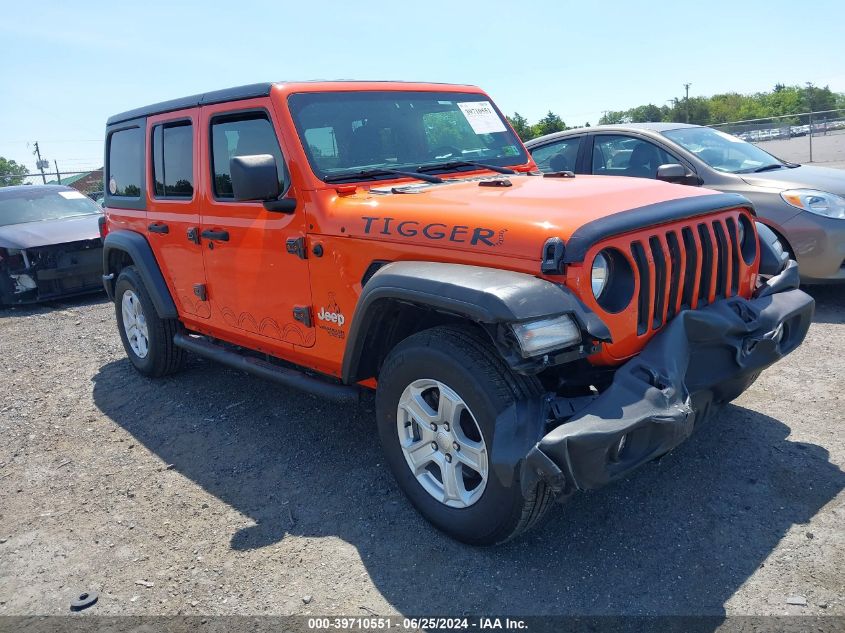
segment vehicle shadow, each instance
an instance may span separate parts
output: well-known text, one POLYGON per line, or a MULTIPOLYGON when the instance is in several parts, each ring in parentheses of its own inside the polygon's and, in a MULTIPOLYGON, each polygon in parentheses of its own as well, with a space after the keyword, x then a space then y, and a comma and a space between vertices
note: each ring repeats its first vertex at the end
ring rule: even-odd
POLYGON ((828 285, 804 285, 800 288, 811 295, 816 301, 815 313, 813 318, 813 322, 821 323, 840 324, 845 323, 845 284, 832 284, 828 285))
POLYGON ((404 614, 480 614, 685 614, 724 615, 724 603, 758 569, 791 526, 806 523, 845 487, 845 476, 822 447, 787 440, 790 429, 780 421, 734 405, 660 462, 649 464, 624 481, 594 493, 578 495, 565 506, 556 506, 544 527, 501 547, 482 549, 460 545, 430 527, 404 499, 384 466, 370 403, 355 408, 336 406, 199 359, 194 359, 185 373, 153 382, 136 374, 125 360, 105 364, 94 378, 94 400, 99 409, 181 474, 256 522, 231 535, 230 547, 245 551, 275 543, 291 534, 313 537, 336 536, 356 547, 373 583, 391 605, 404 614))
POLYGON ((49 313, 54 311, 80 307, 84 307, 109 302, 104 290, 101 292, 97 292, 46 301, 38 303, 17 305, 13 306, 0 306, 0 319, 8 318, 25 317, 49 313))

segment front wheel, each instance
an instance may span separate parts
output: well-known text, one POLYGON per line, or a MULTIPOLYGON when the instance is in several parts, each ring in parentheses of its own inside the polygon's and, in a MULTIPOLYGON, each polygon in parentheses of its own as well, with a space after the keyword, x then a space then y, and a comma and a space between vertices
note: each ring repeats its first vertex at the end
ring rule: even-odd
POLYGON ((379 375, 376 408, 379 433, 388 464, 404 493, 426 519, 457 540, 476 545, 489 545, 507 541, 537 523, 551 503, 551 491, 541 482, 523 494, 518 475, 519 463, 505 464, 512 474, 504 484, 491 468, 491 454, 496 438, 496 418, 517 399, 540 396, 541 390, 537 379, 513 374, 479 332, 469 328, 445 326, 420 332, 403 341, 388 356, 379 375))
POLYGON ((178 371, 184 363, 185 352, 174 344, 173 338, 178 328, 178 320, 160 318, 141 278, 134 266, 128 266, 122 270, 115 284, 115 308, 118 327, 122 342, 128 357, 139 372, 150 377, 159 377, 178 371))

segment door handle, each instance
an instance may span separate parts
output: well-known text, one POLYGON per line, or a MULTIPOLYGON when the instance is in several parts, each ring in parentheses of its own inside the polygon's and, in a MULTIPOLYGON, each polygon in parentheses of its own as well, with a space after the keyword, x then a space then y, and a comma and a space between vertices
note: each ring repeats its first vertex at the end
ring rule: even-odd
POLYGON ((218 241, 229 241, 229 232, 224 230, 219 231, 208 229, 202 231, 201 236, 206 239, 218 241))
POLYGON ((148 225, 148 231, 152 233, 167 234, 169 233, 169 227, 167 224, 159 223, 152 223, 148 225))

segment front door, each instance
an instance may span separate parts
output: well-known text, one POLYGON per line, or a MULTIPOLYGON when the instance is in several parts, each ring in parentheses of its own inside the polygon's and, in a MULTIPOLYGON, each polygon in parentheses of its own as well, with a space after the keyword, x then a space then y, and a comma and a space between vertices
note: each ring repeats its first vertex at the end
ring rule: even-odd
POLYGON ((200 217, 198 168, 195 161, 198 145, 199 109, 180 111, 179 115, 167 114, 149 118, 147 122, 148 153, 147 158, 148 205, 146 235, 169 286, 180 315, 185 320, 197 319, 204 323, 211 315, 210 306, 204 298, 205 277, 202 250, 194 236, 198 234, 200 217))
POLYGON ((665 164, 676 164, 682 162, 654 143, 638 137, 624 134, 597 134, 593 136, 592 171, 593 175, 613 175, 656 179, 658 167, 665 164))
POLYGON ((273 120, 261 101, 243 103, 241 109, 232 111, 231 104, 202 107, 203 155, 210 157, 209 173, 205 175, 200 233, 212 314, 212 325, 225 334, 224 338, 269 352, 299 346, 313 346, 316 332, 310 322, 310 287, 307 261, 303 253, 289 252, 287 241, 305 237, 305 213, 302 205, 292 214, 268 211, 261 202, 239 202, 234 199, 229 166, 231 157, 242 155, 269 154, 275 156, 282 191, 286 191, 290 182, 273 120))

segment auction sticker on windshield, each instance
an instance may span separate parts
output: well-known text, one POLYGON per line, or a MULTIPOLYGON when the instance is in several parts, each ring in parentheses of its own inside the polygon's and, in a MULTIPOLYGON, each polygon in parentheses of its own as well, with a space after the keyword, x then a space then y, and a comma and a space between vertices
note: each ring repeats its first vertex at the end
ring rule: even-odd
POLYGON ((475 133, 480 134, 503 132, 506 130, 505 125, 494 109, 489 101, 458 102, 457 104, 475 133))

